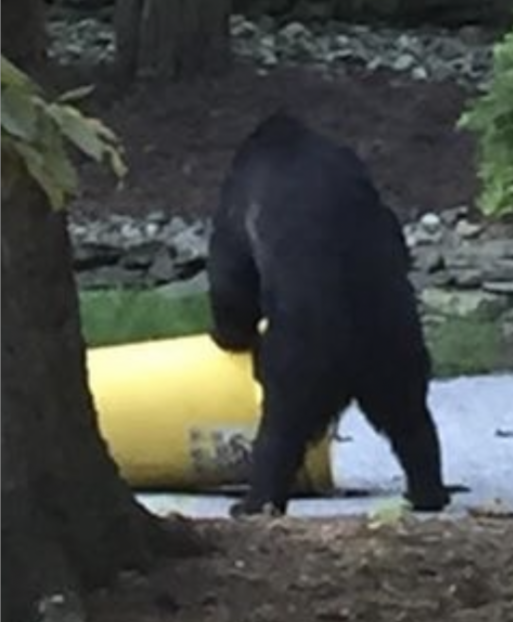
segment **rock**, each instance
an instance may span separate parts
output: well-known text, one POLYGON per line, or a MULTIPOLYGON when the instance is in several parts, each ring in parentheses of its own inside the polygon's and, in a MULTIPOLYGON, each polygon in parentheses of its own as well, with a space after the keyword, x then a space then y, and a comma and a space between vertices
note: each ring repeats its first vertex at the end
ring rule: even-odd
POLYGON ((441 228, 442 224, 440 217, 434 213, 425 213, 421 218, 419 222, 420 227, 428 234, 434 234, 438 233, 441 228))
POLYGON ((425 229, 421 227, 418 227, 413 234, 412 237, 415 246, 422 245, 429 245, 438 244, 442 242, 443 236, 443 231, 441 228, 437 231, 430 232, 425 229))
POLYGON ((417 66, 412 69, 411 74, 412 78, 419 81, 424 81, 428 79, 429 77, 429 73, 427 69, 425 67, 421 66, 417 66))
POLYGON ((99 267, 112 265, 118 262, 122 254, 122 249, 116 246, 98 243, 93 243, 88 242, 80 244, 73 245, 73 266, 78 271, 94 269, 99 267))
POLYGON ((129 221, 124 223, 121 227, 120 234, 124 241, 128 244, 135 244, 143 242, 143 234, 140 227, 131 221, 129 221))
POLYGON ((279 31, 277 35, 277 47, 289 58, 314 58, 316 55, 316 50, 317 46, 311 31, 302 24, 297 22, 291 22, 279 31))
POLYGON ((265 67, 275 67, 278 63, 278 56, 276 50, 275 38, 274 35, 266 35, 260 39, 259 44, 260 46, 257 51, 257 60, 265 67))
POLYGON ((454 316, 463 317, 478 313, 486 314, 487 317, 492 318, 498 317, 507 307, 507 301, 504 297, 481 291, 449 291, 439 288, 434 288, 430 287, 425 289, 421 295, 421 302, 429 311, 438 313, 447 316, 454 316))
POLYGON ((460 219, 465 218, 467 215, 469 210, 467 206, 463 205, 447 209, 442 211, 440 215, 443 224, 448 227, 454 227, 460 219))
POLYGON ((176 257, 176 264, 179 265, 199 259, 205 259, 208 251, 208 241, 201 226, 199 227, 191 227, 182 231, 171 240, 170 247, 175 251, 176 257))
POLYGON ((189 225, 183 217, 175 216, 169 221, 163 224, 159 232, 158 237, 163 240, 166 241, 170 240, 179 234, 188 229, 189 225))
POLYGON ((484 269, 483 273, 484 280, 499 282, 513 282, 513 259, 507 258, 499 258, 492 262, 486 267, 484 269))
POLYGON ((442 270, 444 267, 444 260, 442 252, 439 248, 432 246, 419 246, 413 254, 415 267, 423 272, 428 274, 442 270))
POLYGON ((258 34, 258 29, 256 25, 252 22, 248 20, 242 15, 232 15, 230 22, 230 28, 232 37, 246 39, 250 39, 254 37, 258 34))
POLYGON ((471 289, 480 287, 483 279, 483 274, 480 269, 468 268, 462 268, 457 270, 453 269, 447 269, 451 279, 451 284, 462 289, 471 289))
MULTIPOLYGON (((131 269, 145 269, 152 265, 162 248, 162 243, 155 241, 147 241, 135 246, 129 247, 124 253, 121 259, 120 263, 123 267, 131 269)), ((168 253, 167 249, 163 249, 168 253)))
POLYGON ((88 617, 83 606, 81 597, 78 593, 67 589, 64 593, 56 593, 44 596, 40 599, 37 605, 37 620, 40 622, 87 622, 88 617))
POLYGON ((279 31, 279 36, 290 44, 302 39, 310 38, 312 35, 309 29, 303 24, 299 22, 291 22, 288 24, 279 31))
POLYGON ((468 240, 474 238, 478 237, 482 232, 484 228, 482 224, 468 221, 469 220, 459 220, 456 224, 456 226, 454 230, 457 235, 468 240))
POLYGON ((405 71, 413 67, 416 63, 415 58, 410 54, 405 54, 399 55, 393 63, 392 68, 397 71, 405 71))
POLYGON ((169 251, 166 247, 161 247, 154 257, 151 265, 148 270, 147 275, 157 284, 167 283, 173 280, 177 275, 177 271, 173 260, 169 251))
POLYGON ((485 291, 509 296, 513 296, 513 281, 485 281, 482 286, 485 291))

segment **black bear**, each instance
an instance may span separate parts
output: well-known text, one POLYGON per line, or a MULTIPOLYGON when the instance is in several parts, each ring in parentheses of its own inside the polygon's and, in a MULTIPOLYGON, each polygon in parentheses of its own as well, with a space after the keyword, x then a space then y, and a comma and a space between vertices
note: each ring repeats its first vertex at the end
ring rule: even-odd
POLYGON ((418 315, 415 293, 408 279, 409 256, 400 225, 392 211, 384 205, 363 163, 350 148, 334 144, 290 115, 279 111, 263 122, 240 146, 221 191, 220 204, 213 217, 208 264, 213 325, 212 337, 221 348, 234 351, 251 350, 264 391, 263 411, 253 449, 249 492, 242 502, 232 507, 232 515, 272 511, 285 512, 295 474, 301 465, 308 443, 324 434, 329 424, 354 399, 375 429, 387 436, 407 478, 407 497, 417 511, 440 511, 449 501, 448 489, 443 485, 439 439, 426 399, 430 372, 430 361, 418 315), (263 333, 257 329, 261 318, 267 318, 267 328, 263 333))

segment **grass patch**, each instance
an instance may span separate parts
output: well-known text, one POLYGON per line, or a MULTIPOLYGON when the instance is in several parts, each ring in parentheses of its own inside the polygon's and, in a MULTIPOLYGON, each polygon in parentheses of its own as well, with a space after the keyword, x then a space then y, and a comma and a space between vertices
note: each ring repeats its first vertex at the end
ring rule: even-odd
POLYGON ((154 339, 177 337, 200 333, 206 331, 210 324, 210 311, 206 295, 201 294, 175 299, 169 298, 157 292, 147 291, 112 290, 112 291, 80 292, 80 307, 83 333, 88 347, 94 347, 130 343, 154 339))
MULTIPOLYGON (((171 298, 154 291, 137 291, 115 290, 113 291, 81 292, 80 297, 82 324, 84 336, 89 347, 111 345, 163 338, 170 338, 201 333, 207 331, 210 325, 210 310, 206 294, 198 294, 180 298, 171 298)), ((480 316, 450 317, 439 325, 428 327, 426 332, 433 359, 435 377, 446 377, 484 373, 505 368, 499 323, 480 316)))
POLYGON ((427 329, 426 334, 433 358, 434 373, 435 377, 450 377, 486 373, 504 367, 502 353, 502 345, 500 325, 496 322, 476 314, 463 317, 449 317, 442 324, 427 329))

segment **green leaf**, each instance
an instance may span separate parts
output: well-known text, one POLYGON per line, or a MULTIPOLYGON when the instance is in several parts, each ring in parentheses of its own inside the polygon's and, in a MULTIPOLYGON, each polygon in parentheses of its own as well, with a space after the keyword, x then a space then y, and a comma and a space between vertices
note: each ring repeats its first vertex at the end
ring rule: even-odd
POLYGON ((482 185, 478 204, 483 213, 488 216, 496 216, 513 212, 513 31, 494 46, 493 67, 493 77, 487 93, 472 102, 469 107, 461 116, 457 125, 475 133, 478 140, 478 175, 482 185))
POLYGON ((92 127, 94 128, 98 135, 105 139, 107 141, 117 145, 119 144, 119 140, 116 134, 109 128, 100 120, 96 118, 90 118, 89 121, 92 127))
POLYGON ((77 110, 69 106, 64 106, 53 104, 48 106, 48 112, 57 124, 64 135, 69 140, 84 153, 98 162, 101 162, 105 149, 103 143, 90 120, 86 118, 77 110))
POLYGON ((54 208, 62 208, 69 196, 77 192, 78 176, 66 149, 68 142, 96 162, 106 162, 120 179, 126 174, 127 169, 123 159, 122 147, 115 133, 97 119, 88 117, 67 103, 85 97, 92 91, 92 87, 82 87, 64 94, 56 102, 48 103, 37 85, 27 76, 2 56, 2 113, 1 117, 2 137, 2 152, 18 165, 19 158, 24 163, 26 171, 42 188, 54 208))
POLYGON ((32 91, 36 89, 35 85, 28 76, 18 69, 6 58, 2 54, 1 61, 1 82, 2 86, 12 86, 32 91))
POLYGON ((57 180, 47 169, 44 162, 44 157, 42 153, 30 145, 21 142, 17 144, 17 149, 25 164, 29 173, 33 178, 41 187, 49 199, 51 206, 55 209, 61 209, 65 203, 65 194, 64 190, 57 180))
POLYGON ((57 98, 57 102, 61 104, 76 102, 81 100, 89 96, 94 90, 94 85, 85 85, 72 90, 66 92, 62 94, 57 98))
POLYGON ((1 126, 3 131, 14 137, 29 141, 34 140, 37 117, 37 110, 34 104, 32 97, 21 89, 9 86, 3 89, 1 95, 1 126))
POLYGON ((126 165, 121 155, 120 150, 116 148, 110 147, 107 152, 110 160, 110 164, 116 176, 120 179, 124 178, 126 175, 128 170, 126 165))

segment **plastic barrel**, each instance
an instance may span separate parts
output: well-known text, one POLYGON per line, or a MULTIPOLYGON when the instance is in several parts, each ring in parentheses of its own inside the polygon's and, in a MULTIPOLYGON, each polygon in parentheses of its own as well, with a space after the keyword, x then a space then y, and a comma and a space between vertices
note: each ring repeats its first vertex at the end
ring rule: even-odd
MULTIPOLYGON (((261 394, 260 386, 253 380, 250 355, 230 354, 219 349, 207 335, 188 337, 90 349, 88 353, 89 381, 98 412, 100 429, 123 476, 135 488, 160 488, 195 491, 247 484, 250 453, 260 414, 261 394)), ((296 492, 305 494, 325 492, 333 488, 328 439, 324 438, 310 448, 296 484, 296 492)))

